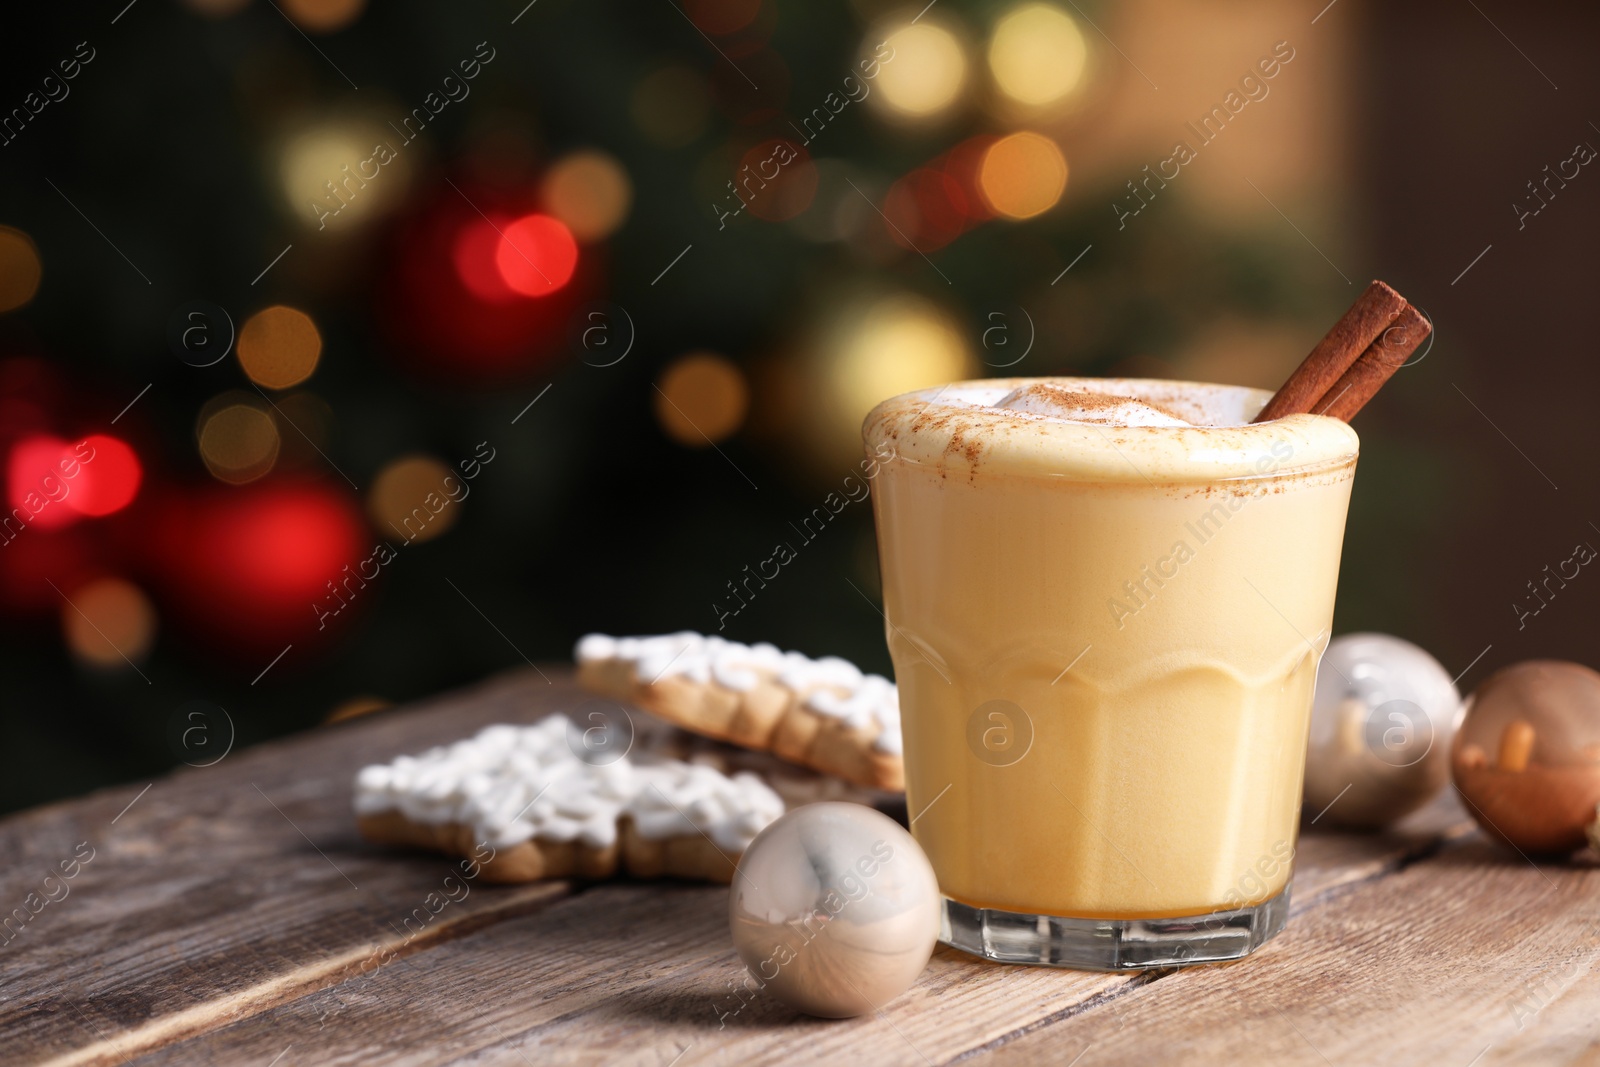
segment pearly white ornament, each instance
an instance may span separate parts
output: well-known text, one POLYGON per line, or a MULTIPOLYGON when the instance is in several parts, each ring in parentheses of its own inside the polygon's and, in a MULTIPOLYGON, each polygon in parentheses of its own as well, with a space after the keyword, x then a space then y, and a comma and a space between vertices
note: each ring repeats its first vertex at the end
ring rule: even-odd
POLYGON ((893 820, 866 805, 827 801, 795 808, 764 829, 745 851, 732 884, 729 915, 733 941, 749 972, 745 982, 802 1011, 820 1017, 846 1018, 874 1011, 910 987, 928 962, 939 932, 940 896, 932 866, 913 838, 893 820))
POLYGON ((1449 779, 1449 751, 1463 712, 1461 697, 1449 674, 1431 655, 1412 643, 1384 634, 1356 633, 1334 638, 1325 653, 1317 676, 1307 751, 1303 812, 1320 826, 1377 828, 1394 822, 1430 801, 1449 779))

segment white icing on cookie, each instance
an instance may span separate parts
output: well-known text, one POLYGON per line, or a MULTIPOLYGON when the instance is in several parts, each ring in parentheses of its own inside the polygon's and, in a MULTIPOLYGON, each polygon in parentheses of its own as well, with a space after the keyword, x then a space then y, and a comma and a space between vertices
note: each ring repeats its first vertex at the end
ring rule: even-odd
POLYGON ((666 635, 642 637, 613 637, 602 634, 589 634, 577 641, 575 656, 579 663, 619 659, 631 664, 637 684, 651 685, 667 677, 680 676, 699 683, 713 682, 732 691, 748 692, 770 676, 781 686, 802 695, 805 708, 823 715, 843 719, 854 728, 879 731, 872 747, 881 752, 898 755, 902 750, 897 686, 880 675, 867 675, 845 659, 829 656, 814 660, 796 652, 783 653, 768 642, 749 645, 687 631, 666 635))
POLYGON ((730 777, 713 768, 643 753, 624 756, 608 764, 589 764, 578 757, 568 743, 570 720, 557 713, 532 726, 492 725, 471 738, 361 769, 356 779, 355 810, 361 815, 392 811, 422 823, 460 823, 471 827, 476 838, 500 848, 531 840, 562 842, 577 840, 588 847, 605 848, 616 843, 619 817, 630 816, 641 836, 651 840, 703 833, 726 853, 742 852, 757 833, 786 810, 783 801, 756 775, 747 771, 730 777))

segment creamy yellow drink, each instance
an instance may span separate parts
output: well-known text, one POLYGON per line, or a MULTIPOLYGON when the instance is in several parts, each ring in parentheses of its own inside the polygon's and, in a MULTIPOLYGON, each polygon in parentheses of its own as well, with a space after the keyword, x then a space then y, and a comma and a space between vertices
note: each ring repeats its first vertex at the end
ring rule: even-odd
MULTIPOLYGON (((909 808, 946 898, 990 923, 1168 919, 1250 908, 1280 897, 1288 879, 1296 836, 1310 704, 1319 658, 1329 637, 1345 516, 1358 448, 1356 433, 1338 420, 1306 414, 1249 426, 1269 394, 1260 390, 1162 381, 1060 378, 964 382, 886 400, 865 421, 866 445, 896 456, 882 467, 874 492, 888 636, 902 707, 909 808)), ((1069 950, 1044 958, 987 951, 992 929, 973 934, 985 955, 1094 966, 1152 966, 1125 958, 1080 960, 1069 950)), ((1191 958, 1238 956, 1281 927, 1286 897, 1273 927, 1240 952, 1200 952, 1191 958)))

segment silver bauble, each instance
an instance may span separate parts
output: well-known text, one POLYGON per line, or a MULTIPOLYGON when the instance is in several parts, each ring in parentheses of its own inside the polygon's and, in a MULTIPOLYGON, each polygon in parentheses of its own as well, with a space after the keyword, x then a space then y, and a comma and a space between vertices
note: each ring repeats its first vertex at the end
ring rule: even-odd
POLYGON ((926 965, 939 932, 940 896, 933 869, 916 841, 894 821, 870 807, 842 802, 808 804, 790 811, 762 831, 743 854, 731 888, 730 922, 734 943, 749 972, 744 983, 811 1015, 841 1019, 873 1011, 909 988, 926 965))
POLYGON ((1426 651, 1400 638, 1374 633, 1355 633, 1334 638, 1325 653, 1317 676, 1308 744, 1303 811, 1320 826, 1375 828, 1389 824, 1427 804, 1449 779, 1449 750, 1462 713, 1461 697, 1447 671, 1426 651))

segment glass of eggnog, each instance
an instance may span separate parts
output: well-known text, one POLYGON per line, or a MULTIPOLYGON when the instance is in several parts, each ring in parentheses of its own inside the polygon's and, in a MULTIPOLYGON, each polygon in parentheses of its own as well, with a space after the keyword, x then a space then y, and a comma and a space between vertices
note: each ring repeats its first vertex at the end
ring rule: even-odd
POLYGON ((1341 420, 1304 413, 1251 425, 1270 393, 1248 388, 1157 380, 1047 378, 978 380, 906 394, 881 403, 864 422, 867 449, 895 457, 883 464, 873 492, 888 641, 900 694, 911 829, 933 863, 944 898, 943 940, 991 960, 1114 970, 1232 959, 1248 954, 1284 927, 1287 916, 1311 700, 1320 658, 1329 638, 1345 518, 1358 450, 1358 436, 1341 420))

